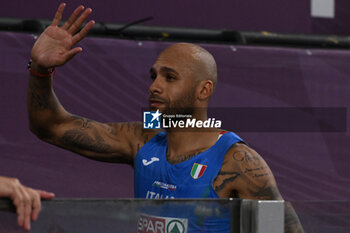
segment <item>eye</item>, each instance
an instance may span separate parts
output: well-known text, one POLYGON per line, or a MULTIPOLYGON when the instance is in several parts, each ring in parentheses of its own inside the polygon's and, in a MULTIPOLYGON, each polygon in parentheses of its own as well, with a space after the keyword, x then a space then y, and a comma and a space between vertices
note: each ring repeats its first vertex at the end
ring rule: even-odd
POLYGON ((155 80, 157 76, 156 73, 152 73, 154 72, 150 73, 150 78, 154 81, 155 80))
POLYGON ((176 77, 175 76, 171 74, 167 74, 166 77, 167 81, 172 81, 176 79, 176 77))

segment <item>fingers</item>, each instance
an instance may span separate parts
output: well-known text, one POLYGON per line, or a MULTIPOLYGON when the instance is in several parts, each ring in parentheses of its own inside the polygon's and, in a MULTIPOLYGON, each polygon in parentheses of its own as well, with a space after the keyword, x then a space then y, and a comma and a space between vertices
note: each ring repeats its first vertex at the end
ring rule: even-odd
POLYGON ((41 198, 46 199, 51 199, 56 195, 53 193, 41 190, 31 190, 34 192, 33 195, 32 210, 33 208, 31 217, 32 221, 36 221, 38 217, 39 213, 41 210, 41 198))
POLYGON ((69 27, 68 32, 71 34, 73 34, 78 31, 81 26, 83 23, 91 13, 92 11, 92 9, 91 8, 87 8, 73 24, 69 27))
POLYGON ((32 206, 33 198, 30 193, 26 192, 25 192, 23 196, 24 196, 24 226, 23 224, 24 229, 28 231, 30 230, 31 216, 32 210, 32 206))
POLYGON ((93 9, 89 8, 84 10, 84 6, 81 5, 77 7, 69 18, 62 26, 58 27, 62 18, 63 11, 67 5, 63 2, 58 8, 56 14, 50 27, 46 28, 45 30, 36 41, 32 49, 31 55, 36 64, 42 67, 55 67, 63 65, 68 61, 66 58, 70 59, 82 50, 81 48, 72 49, 75 44, 84 38, 94 25, 94 21, 91 21, 86 24, 80 32, 78 32, 87 18, 91 13, 93 9))
POLYGON ((13 202, 16 207, 18 217, 17 219, 18 225, 26 230, 30 230, 30 223, 31 209, 32 211, 31 204, 31 198, 29 194, 23 187, 24 186, 18 186, 14 191, 12 195, 13 202))
POLYGON ((33 195, 32 204, 32 208, 31 219, 32 221, 36 221, 38 217, 39 213, 41 210, 41 202, 39 192, 37 192, 33 190, 34 191, 33 195))
MULTIPOLYGON (((91 8, 87 8, 83 13, 84 7, 85 6, 79 5, 74 11, 68 20, 63 24, 61 28, 68 31, 69 33, 73 35, 74 33, 78 31, 81 26, 90 14, 91 14, 92 10, 91 8)), ((51 25, 56 27, 59 23, 62 17, 63 12, 66 5, 65 3, 61 3, 57 11, 53 21, 51 25)))
POLYGON ((62 17, 63 12, 66 5, 65 3, 61 3, 59 6, 54 18, 51 25, 53 26, 57 26, 59 23, 62 17))
POLYGON ((84 9, 84 6, 81 5, 77 7, 74 11, 70 17, 64 24, 61 28, 67 30, 76 20, 84 9))
POLYGON ((88 22, 85 26, 80 32, 73 36, 72 40, 73 44, 73 45, 77 43, 83 39, 88 33, 95 23, 95 21, 91 20, 92 21, 88 22))
POLYGON ((82 51, 82 48, 81 47, 77 47, 70 50, 70 51, 65 54, 65 56, 67 61, 71 59, 77 54, 82 51))
POLYGON ((25 206, 24 205, 22 192, 18 189, 17 189, 15 190, 14 190, 11 196, 13 203, 16 207, 17 217, 17 222, 19 226, 23 227, 24 225, 24 210, 25 206))
POLYGON ((47 199, 51 199, 55 197, 55 194, 54 193, 41 190, 36 190, 38 193, 40 197, 40 198, 47 199))
MULTIPOLYGON (((55 194, 41 190, 35 190, 31 188, 25 186, 21 184, 19 180, 15 178, 3 177, 0 176, 0 197, 10 197, 15 205, 18 217, 17 219, 18 225, 28 231, 30 230, 30 226, 31 220, 33 221, 37 220, 39 213, 41 210, 41 198, 50 199, 54 197, 55 194)), ((72 50, 72 54, 73 54, 82 49, 77 48, 76 51, 72 50)))
POLYGON ((17 209, 18 219, 17 218, 18 225, 28 231, 30 231, 31 221, 36 221, 41 210, 41 202, 40 198, 42 197, 48 199, 53 198, 55 194, 40 190, 36 190, 26 187, 20 184, 14 191, 12 195, 13 202, 17 209))

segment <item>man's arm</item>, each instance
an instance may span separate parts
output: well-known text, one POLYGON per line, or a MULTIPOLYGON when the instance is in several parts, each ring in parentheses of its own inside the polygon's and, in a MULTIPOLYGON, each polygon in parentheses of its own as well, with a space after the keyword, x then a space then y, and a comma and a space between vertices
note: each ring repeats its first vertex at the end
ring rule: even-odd
POLYGON ((17 219, 18 225, 22 227, 29 232, 30 228, 30 221, 36 221, 38 217, 39 213, 41 209, 41 198, 50 199, 54 197, 54 194, 45 191, 32 189, 21 184, 19 180, 15 178, 5 177, 0 176, 0 197, 6 197, 11 198, 16 208, 17 213, 18 217, 17 219))
MULTIPOLYGON (((222 168, 217 178, 214 182, 214 188, 219 195, 228 196, 245 199, 272 200, 283 200, 283 199, 279 191, 274 177, 270 169, 267 164, 257 152, 246 145, 241 143, 236 143, 226 154, 222 168)), ((304 232, 298 217, 293 208, 290 204, 285 204, 285 232, 292 233, 302 233, 304 232)))
POLYGON ((85 37, 94 24, 94 21, 89 21, 84 28, 77 32, 92 10, 89 8, 84 11, 84 7, 80 6, 76 9, 68 20, 60 27, 58 25, 61 19, 65 5, 64 3, 59 6, 51 25, 40 35, 33 47, 31 53, 32 59, 30 77, 27 96, 27 102, 29 117, 31 131, 43 140, 58 146, 75 152, 93 159, 112 162, 131 163, 138 150, 155 132, 150 132, 143 134, 141 123, 128 123, 104 124, 74 115, 66 111, 57 98, 53 90, 53 81, 52 77, 39 77, 42 76, 49 76, 53 68, 64 64, 83 49, 79 47, 72 48, 85 37))

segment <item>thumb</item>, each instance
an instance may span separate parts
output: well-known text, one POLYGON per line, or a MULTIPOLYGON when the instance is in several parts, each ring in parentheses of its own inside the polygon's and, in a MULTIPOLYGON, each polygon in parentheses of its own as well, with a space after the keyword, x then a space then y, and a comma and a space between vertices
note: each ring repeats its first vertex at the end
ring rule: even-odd
POLYGON ((42 190, 36 190, 39 194, 41 198, 46 199, 51 199, 55 197, 55 194, 51 192, 49 192, 42 190))

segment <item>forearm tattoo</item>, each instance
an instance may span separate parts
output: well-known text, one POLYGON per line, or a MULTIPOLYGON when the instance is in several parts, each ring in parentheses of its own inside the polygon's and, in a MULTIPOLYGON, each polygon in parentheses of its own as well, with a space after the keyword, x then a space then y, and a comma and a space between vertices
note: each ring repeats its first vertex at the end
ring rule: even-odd
POLYGON ((51 89, 46 86, 42 88, 42 83, 39 82, 42 80, 32 79, 31 79, 29 83, 28 90, 28 96, 29 100, 28 100, 32 111, 37 111, 50 110, 54 110, 58 107, 59 103, 55 95, 51 89))

